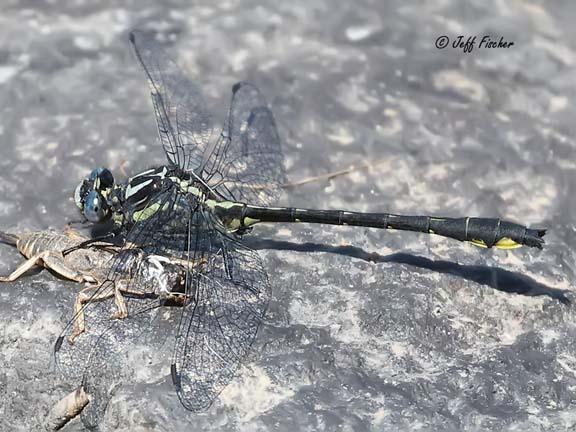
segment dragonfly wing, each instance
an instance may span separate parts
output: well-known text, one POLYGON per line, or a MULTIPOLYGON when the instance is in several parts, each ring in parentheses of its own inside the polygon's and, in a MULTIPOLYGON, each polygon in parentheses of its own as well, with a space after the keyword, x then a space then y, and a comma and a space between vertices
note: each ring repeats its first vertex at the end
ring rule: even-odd
POLYGON ((148 79, 160 138, 169 162, 187 171, 192 171, 207 181, 210 186, 226 199, 243 201, 266 205, 274 201, 280 194, 282 185, 286 180, 280 141, 274 117, 265 99, 256 86, 245 81, 234 85, 227 121, 220 137, 211 145, 214 126, 212 118, 200 91, 194 82, 185 76, 175 62, 167 56, 160 44, 153 38, 153 34, 134 30, 130 35, 130 41, 134 52, 148 79))
POLYGON ((282 185, 286 179, 280 141, 274 117, 264 97, 255 85, 245 82, 239 82, 233 86, 231 103, 226 125, 221 136, 201 174, 215 190, 229 200, 248 202, 263 205, 268 205, 275 201, 280 194, 282 185))
POLYGON ((166 55, 163 48, 154 38, 154 33, 138 31, 132 31, 129 38, 134 52, 148 80, 156 118, 160 140, 170 163, 187 171, 193 171, 200 167, 208 149, 213 129, 212 118, 206 107, 202 94, 194 82, 185 76, 175 62, 166 55))
MULTIPOLYGON (((86 424, 94 425, 103 414, 112 392, 118 385, 131 379, 133 371, 130 365, 130 356, 140 339, 154 333, 155 329, 151 324, 156 315, 155 311, 160 305, 159 295, 162 289, 166 291, 183 286, 186 276, 185 265, 179 271, 165 272, 165 257, 181 258, 187 239, 183 238, 189 230, 191 210, 182 204, 190 202, 173 185, 150 199, 144 211, 149 210, 149 216, 135 223, 126 236, 125 246, 112 258, 106 280, 91 293, 80 313, 75 314, 58 339, 55 349, 56 363, 65 376, 74 381, 81 381, 96 402, 83 414, 86 424), (115 288, 121 289, 121 293, 128 315, 122 319, 112 319, 119 310, 114 294, 115 288), (86 329, 71 342, 69 338, 75 333, 75 328, 83 318, 86 329), (181 212, 185 213, 186 218, 180 218, 181 212)), ((176 265, 173 270, 180 268, 176 265)))
POLYGON ((233 378, 240 363, 249 351, 266 311, 270 296, 270 285, 258 254, 229 237, 215 230, 209 231, 205 230, 194 233, 192 242, 196 245, 195 262, 201 255, 205 262, 200 270, 194 274, 190 292, 190 300, 184 309, 176 340, 175 359, 172 369, 173 376, 181 402, 189 410, 200 411, 208 407, 233 378))

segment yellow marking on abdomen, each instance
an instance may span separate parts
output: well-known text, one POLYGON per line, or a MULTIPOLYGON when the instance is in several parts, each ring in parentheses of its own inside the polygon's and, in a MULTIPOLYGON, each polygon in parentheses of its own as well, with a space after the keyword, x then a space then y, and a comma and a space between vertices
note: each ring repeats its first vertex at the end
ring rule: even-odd
POLYGON ((502 237, 495 245, 495 247, 501 249, 505 250, 514 249, 518 248, 522 246, 521 244, 507 237, 502 237))
POLYGON ((486 248, 488 247, 484 241, 482 240, 477 239, 473 239, 468 242, 474 245, 482 248, 486 248))

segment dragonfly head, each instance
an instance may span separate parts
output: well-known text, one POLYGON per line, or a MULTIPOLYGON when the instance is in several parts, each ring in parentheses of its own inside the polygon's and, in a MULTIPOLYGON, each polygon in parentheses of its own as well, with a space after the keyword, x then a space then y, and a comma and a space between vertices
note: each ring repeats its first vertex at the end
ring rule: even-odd
POLYGON ((75 203, 87 220, 93 223, 98 223, 107 221, 111 215, 110 207, 107 199, 110 195, 114 187, 114 178, 111 172, 106 168, 97 168, 91 172, 89 176, 80 182, 75 191, 74 197, 75 203))

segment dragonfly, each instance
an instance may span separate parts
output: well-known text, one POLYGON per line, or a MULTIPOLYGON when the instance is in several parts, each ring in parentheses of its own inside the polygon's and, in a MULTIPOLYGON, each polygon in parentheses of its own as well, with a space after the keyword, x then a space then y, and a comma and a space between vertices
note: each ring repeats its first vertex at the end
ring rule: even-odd
MULTIPOLYGON (((153 167, 122 182, 117 182, 108 168, 97 168, 75 188, 75 201, 85 219, 93 224, 112 223, 114 235, 124 238, 126 248, 138 248, 150 254, 174 257, 182 261, 203 262, 201 267, 188 266, 185 278, 186 301, 180 313, 170 368, 173 382, 183 406, 192 411, 202 411, 208 408, 233 378, 238 367, 249 351, 265 315, 271 292, 269 279, 258 254, 242 242, 242 236, 259 223, 269 222, 330 224, 401 230, 437 235, 487 248, 511 249, 523 246, 542 248, 546 231, 495 218, 418 216, 347 211, 272 207, 286 178, 280 140, 273 114, 260 90, 253 84, 241 81, 233 86, 230 107, 220 130, 217 126, 196 83, 187 77, 168 55, 154 34, 135 30, 129 36, 131 46, 148 82, 159 136, 167 161, 164 165, 153 167)), ((157 306, 140 298, 130 305, 128 320, 157 306)), ((104 314, 90 312, 97 302, 86 302, 85 313, 97 328, 108 318, 104 314)), ((118 277, 115 268, 122 268, 122 255, 118 255, 108 276, 111 281, 118 277)), ((76 346, 64 343, 66 331, 59 341, 72 354, 76 346)), ((151 317, 141 321, 142 326, 151 325, 151 317)), ((130 285, 130 291, 138 291, 137 281, 130 285)), ((88 322, 86 333, 79 336, 79 340, 90 335, 88 322)), ((79 353, 78 358, 86 360, 86 356, 79 353)))

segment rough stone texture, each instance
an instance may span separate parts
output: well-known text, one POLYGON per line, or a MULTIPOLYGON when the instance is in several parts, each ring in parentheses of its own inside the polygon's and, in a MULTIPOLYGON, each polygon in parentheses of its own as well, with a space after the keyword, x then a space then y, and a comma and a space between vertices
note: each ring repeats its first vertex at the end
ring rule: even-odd
MULTIPOLYGON (((208 412, 194 416, 181 408, 169 380, 168 360, 150 370, 145 353, 135 361, 139 379, 121 388, 110 403, 101 430, 160 431, 208 430, 229 431, 397 431, 555 431, 576 429, 576 346, 572 297, 574 274, 576 162, 573 97, 576 89, 574 2, 483 1, 374 1, 340 2, 321 0, 258 3, 254 1, 52 1, 2 1, 0 21, 0 227, 16 229, 59 227, 78 216, 70 198, 78 180, 96 166, 105 165, 117 170, 124 159, 131 174, 163 159, 161 147, 154 142, 155 128, 145 82, 127 48, 126 37, 130 27, 156 29, 172 37, 174 52, 223 114, 233 83, 244 78, 256 82, 269 98, 283 138, 287 171, 291 181, 365 161, 381 161, 370 170, 293 189, 284 195, 280 204, 372 211, 501 217, 550 229, 544 251, 521 249, 509 252, 485 250, 439 238, 366 229, 289 226, 258 227, 250 244, 259 249, 270 272, 274 293, 267 320, 241 373, 208 412), (442 35, 489 35, 515 42, 510 49, 436 49, 433 42, 442 35)), ((39 430, 45 412, 73 387, 56 374, 51 359, 52 344, 69 316, 76 287, 45 272, 0 287, 0 431, 39 430)), ((0 248, 0 270, 6 274, 20 260, 12 249, 0 248)), ((85 430, 77 420, 67 430, 85 430)))

